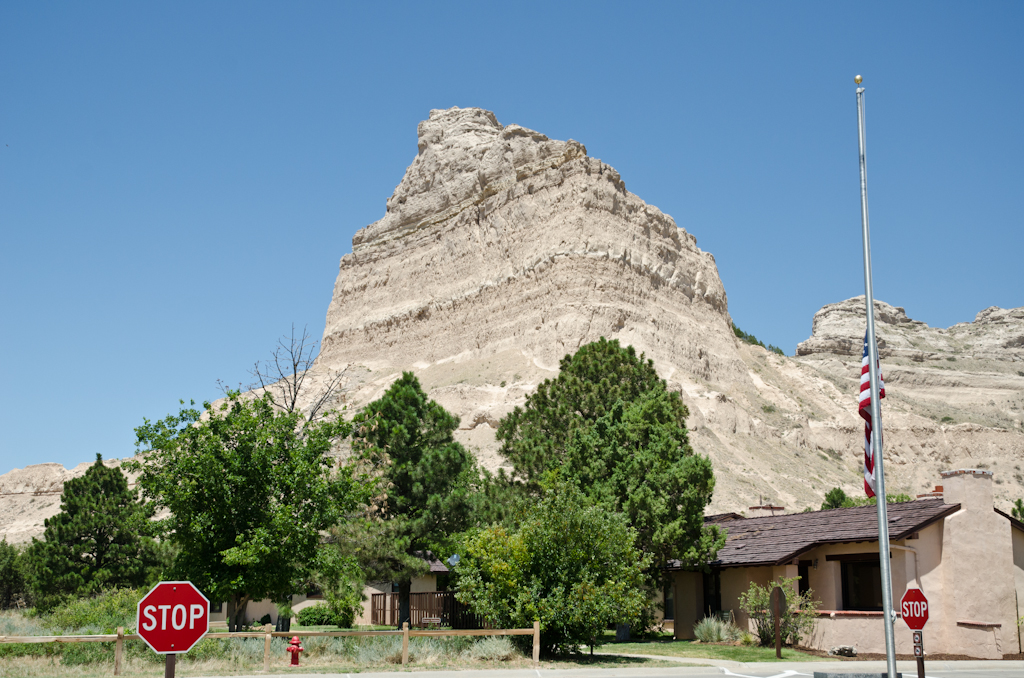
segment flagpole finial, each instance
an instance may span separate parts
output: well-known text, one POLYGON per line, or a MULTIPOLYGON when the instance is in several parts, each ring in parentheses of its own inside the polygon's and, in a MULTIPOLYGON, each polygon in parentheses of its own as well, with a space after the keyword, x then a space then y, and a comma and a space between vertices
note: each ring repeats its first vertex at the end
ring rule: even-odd
POLYGON ((863 80, 862 76, 858 74, 859 75, 856 75, 854 79, 856 84, 861 84, 863 80))

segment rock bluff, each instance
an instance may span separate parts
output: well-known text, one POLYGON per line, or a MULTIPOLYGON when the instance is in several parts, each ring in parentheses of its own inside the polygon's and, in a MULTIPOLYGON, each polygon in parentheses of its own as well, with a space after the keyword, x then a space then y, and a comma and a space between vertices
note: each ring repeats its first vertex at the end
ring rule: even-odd
MULTIPOLYGON (((341 371, 343 387, 336 403, 352 412, 381 395, 403 370, 413 370, 433 398, 461 418, 457 436, 488 469, 501 465, 494 433, 500 418, 557 371, 559 359, 603 335, 644 351, 688 406, 691 444, 713 461, 717 485, 710 512, 739 511, 767 502, 794 510, 819 506, 826 491, 838 485, 855 495, 861 491, 863 424, 856 412, 864 318, 863 297, 827 305, 814 315, 810 336, 791 358, 740 342, 732 333, 726 295, 712 254, 700 250, 692 234, 630 192, 614 168, 589 156, 581 143, 555 140, 517 125, 501 125, 489 111, 459 108, 434 112, 420 125, 417 154, 386 205, 384 217, 355 234, 351 253, 342 258, 326 320, 321 353, 309 378, 315 384, 341 371)), ((878 300, 876 310, 887 393, 883 413, 888 490, 913 494, 929 491, 942 469, 965 467, 992 469, 996 502, 1005 511, 1024 489, 1024 309, 985 308, 973 322, 942 329, 911 319, 903 309, 878 300)), ((54 463, 0 475, 0 535, 19 542, 42 533, 42 520, 57 512, 62 482, 85 471, 87 463, 69 471, 54 463)))
POLYGON ((388 202, 384 217, 355 234, 352 252, 342 258, 323 337, 322 362, 334 366, 357 362, 373 365, 426 365, 457 356, 480 358, 514 348, 549 368, 583 343, 605 336, 642 346, 651 357, 685 367, 692 375, 714 380, 738 369, 732 345, 726 295, 712 255, 698 249, 695 238, 666 215, 628 191, 616 170, 587 154, 585 147, 576 141, 557 141, 517 125, 502 126, 491 111, 456 108, 433 112, 418 128, 418 154, 388 202))

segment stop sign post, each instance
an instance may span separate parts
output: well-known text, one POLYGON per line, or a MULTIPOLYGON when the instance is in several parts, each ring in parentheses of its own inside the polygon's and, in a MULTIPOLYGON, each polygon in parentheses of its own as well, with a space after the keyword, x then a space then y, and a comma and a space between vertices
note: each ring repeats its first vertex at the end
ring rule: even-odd
POLYGON ((922 629, 927 622, 929 617, 928 601, 920 589, 910 588, 905 593, 901 600, 900 607, 901 616, 909 628, 913 631, 914 653, 917 662, 918 674, 919 678, 924 678, 923 637, 922 629))
POLYGON ((170 581, 159 583, 139 601, 137 611, 137 633, 155 653, 167 655, 165 675, 174 676, 174 655, 187 652, 208 633, 210 601, 189 581, 170 581))

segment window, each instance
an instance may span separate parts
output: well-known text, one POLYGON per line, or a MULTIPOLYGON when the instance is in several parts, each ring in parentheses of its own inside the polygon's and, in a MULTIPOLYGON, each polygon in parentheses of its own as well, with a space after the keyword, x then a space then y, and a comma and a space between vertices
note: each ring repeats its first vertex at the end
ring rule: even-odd
POLYGON ((802 560, 798 562, 798 574, 800 578, 798 585, 798 592, 801 596, 810 590, 809 573, 812 562, 811 560, 802 560))
POLYGON ((872 560, 854 560, 841 562, 843 609, 848 610, 875 611, 881 611, 883 607, 882 602, 881 573, 877 554, 872 560))
POLYGON ((720 570, 713 570, 709 573, 703 573, 703 605, 704 609, 708 614, 713 615, 721 611, 722 607, 721 600, 721 591, 720 570))
POLYGON ((665 586, 664 593, 664 609, 663 620, 674 620, 674 584, 670 583, 665 586))

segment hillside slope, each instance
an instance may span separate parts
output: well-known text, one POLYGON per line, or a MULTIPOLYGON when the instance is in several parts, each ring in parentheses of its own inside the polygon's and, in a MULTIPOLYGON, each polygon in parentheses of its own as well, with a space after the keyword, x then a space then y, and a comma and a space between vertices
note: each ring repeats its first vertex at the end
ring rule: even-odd
MULTIPOLYGON (((619 174, 574 141, 557 141, 516 125, 502 126, 488 110, 456 108, 432 113, 419 127, 418 153, 386 206, 384 217, 355 234, 352 252, 342 257, 312 381, 343 373, 342 389, 334 403, 354 410, 381 395, 403 370, 414 370, 429 393, 462 420, 457 436, 491 470, 502 464, 494 434, 499 419, 557 370, 559 358, 604 335, 643 351, 689 406, 692 445, 713 460, 718 483, 711 511, 741 511, 765 501, 794 510, 817 505, 834 485, 861 492, 862 423, 856 412, 864 306, 862 297, 826 306, 815 315, 811 335, 790 358, 739 341, 732 332, 727 299, 713 256, 698 248, 695 236, 627 190, 619 174)), ((1024 309, 984 309, 974 321, 939 330, 908 318, 903 309, 877 301, 878 333, 888 396, 882 404, 888 489, 915 494, 930 490, 940 470, 964 466, 994 470, 997 503, 1006 509, 1024 490, 1024 309)), ((47 463, 0 476, 0 534, 19 542, 42 532, 42 519, 58 511, 56 492, 66 478, 84 471, 47 463)))

